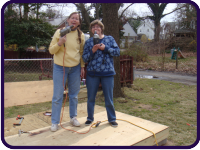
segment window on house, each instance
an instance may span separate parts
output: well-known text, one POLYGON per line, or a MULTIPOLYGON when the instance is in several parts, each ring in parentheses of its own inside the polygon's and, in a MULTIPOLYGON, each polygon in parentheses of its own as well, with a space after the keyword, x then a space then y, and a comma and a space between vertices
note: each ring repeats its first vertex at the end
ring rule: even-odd
POLYGON ((147 29, 147 32, 149 32, 149 29, 147 29))
POLYGON ((141 30, 140 28, 140 32, 143 32, 141 30))

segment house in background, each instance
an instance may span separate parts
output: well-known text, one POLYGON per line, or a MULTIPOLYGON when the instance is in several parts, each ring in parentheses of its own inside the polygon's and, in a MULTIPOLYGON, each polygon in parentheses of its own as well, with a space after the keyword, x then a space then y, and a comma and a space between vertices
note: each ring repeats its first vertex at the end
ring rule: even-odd
POLYGON ((137 30, 137 34, 145 34, 147 38, 151 40, 154 39, 154 33, 155 35, 154 30, 153 24, 152 26, 149 22, 145 22, 145 21, 139 26, 138 26, 137 30))
POLYGON ((164 39, 169 38, 173 36, 174 31, 180 28, 180 24, 177 22, 169 22, 165 23, 161 29, 160 35, 160 39, 164 39))
POLYGON ((165 24, 164 25, 161 31, 160 35, 162 39, 171 38, 175 36, 176 37, 193 37, 194 39, 195 35, 196 24, 195 20, 191 20, 190 23, 189 27, 185 26, 180 22, 168 22, 165 24))
MULTIPOLYGON (((48 19, 50 20, 46 21, 52 25, 57 26, 57 29, 64 28, 67 24, 67 22, 68 16, 66 16, 64 17, 52 19, 48 19)), ((89 39, 90 37, 91 36, 87 33, 84 33, 85 37, 85 41, 89 39)))
POLYGON ((121 31, 124 32, 123 37, 124 37, 126 38, 120 39, 121 42, 120 47, 124 48, 125 46, 125 40, 127 39, 130 46, 130 42, 131 43, 137 40, 137 35, 133 29, 128 22, 122 27, 125 29, 121 31))
POLYGON ((47 22, 51 24, 51 25, 58 26, 58 29, 61 28, 65 27, 67 23, 68 16, 66 16, 64 17, 56 18, 52 19, 48 19, 47 22))
POLYGON ((192 29, 184 28, 180 28, 182 29, 178 29, 174 31, 174 36, 177 37, 192 37, 194 39, 195 38, 196 30, 192 29))

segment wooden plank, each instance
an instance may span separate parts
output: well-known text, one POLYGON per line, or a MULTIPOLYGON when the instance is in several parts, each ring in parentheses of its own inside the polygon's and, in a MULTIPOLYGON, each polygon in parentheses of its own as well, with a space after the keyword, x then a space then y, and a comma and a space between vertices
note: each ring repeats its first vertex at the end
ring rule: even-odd
MULTIPOLYGON (((157 143, 158 145, 162 145, 166 143, 162 143, 163 141, 167 141, 166 140, 169 135, 169 128, 164 129, 166 130, 160 131, 160 132, 156 134, 157 143)), ((151 143, 155 143, 153 145, 157 146, 156 145, 156 144, 154 136, 152 136, 150 137, 138 142, 139 143, 134 144, 134 146, 148 146, 153 144, 151 143)))
POLYGON ((123 81, 127 80, 126 79, 125 73, 126 71, 126 64, 124 60, 123 65, 123 81))
POLYGON ((132 79, 130 77, 130 61, 131 60, 127 61, 127 80, 128 80, 132 79))
MULTIPOLYGON (((4 83, 4 103, 4 107, 8 107, 22 105, 38 103, 52 101, 53 91, 53 80, 43 80, 41 81, 37 81, 19 82, 10 82, 4 83)), ((81 89, 79 93, 78 98, 87 98, 87 90, 86 86, 81 86, 81 89)))
POLYGON ((131 85, 133 82, 133 57, 131 57, 130 65, 131 77, 131 85))
POLYGON ((23 129, 25 131, 30 131, 35 129, 42 128, 48 126, 49 126, 49 124, 43 121, 36 116, 32 115, 26 115, 23 120, 21 124, 21 126, 17 126, 13 127, 13 123, 19 123, 20 120, 16 120, 16 118, 14 118, 6 119, 4 122, 5 127, 4 128, 4 136, 9 136, 14 134, 18 134, 19 129, 23 129))
POLYGON ((30 104, 44 102, 50 101, 52 100, 53 92, 53 81, 51 80, 45 80, 41 81, 37 81, 19 82, 12 82, 4 83, 4 92, 4 107, 8 107, 12 106, 30 104))
MULTIPOLYGON (((29 131, 46 127, 51 125, 51 116, 44 116, 44 113, 47 111, 47 112, 51 112, 51 110, 46 110, 46 111, 36 113, 23 116, 20 117, 24 117, 24 119, 21 124, 21 126, 19 126, 13 127, 13 123, 19 123, 20 120, 16 120, 17 115, 15 118, 11 118, 4 120, 4 135, 5 137, 13 135, 18 134, 19 129, 21 129, 24 131, 29 131)), ((79 103, 77 109, 77 114, 79 118, 84 116, 86 121, 87 111, 87 103, 79 103)), ((66 122, 70 120, 69 115, 69 108, 67 105, 64 109, 62 122, 66 122)), ((97 105, 96 104, 94 113, 96 113, 101 112, 106 110, 105 107, 102 107, 97 105)))
MULTIPOLYGON (((92 128, 90 132, 86 134, 78 134, 71 131, 68 131, 64 129, 59 127, 59 130, 56 132, 51 132, 47 127, 40 130, 44 130, 45 132, 38 134, 34 136, 29 136, 28 134, 24 134, 20 137, 17 135, 6 137, 5 140, 8 144, 13 145, 43 145, 47 146, 48 145, 57 145, 61 146, 62 145, 91 146, 102 146, 120 146, 143 145, 155 145, 155 140, 152 133, 138 127, 139 126, 143 127, 155 133, 157 137, 157 142, 163 141, 163 139, 167 139, 168 135, 169 135, 169 131, 168 127, 163 125, 146 120, 119 112, 116 111, 117 118, 121 118, 137 125, 136 126, 124 121, 118 119, 117 121, 119 125, 115 128, 110 126, 107 121, 102 123, 96 128, 92 128)), ((83 117, 78 119, 81 124, 81 127, 74 127, 69 124, 69 122, 64 123, 62 125, 68 129, 72 129, 80 132, 84 132, 88 131, 89 127, 84 125, 85 119, 87 118, 83 117)), ((107 115, 106 111, 105 111, 94 114, 95 121, 93 122, 107 120, 107 115)), ((35 130, 31 132, 36 132, 35 130)))
POLYGON ((123 70, 122 71, 123 68, 123 63, 120 62, 120 81, 123 81, 123 74, 122 76, 123 70))

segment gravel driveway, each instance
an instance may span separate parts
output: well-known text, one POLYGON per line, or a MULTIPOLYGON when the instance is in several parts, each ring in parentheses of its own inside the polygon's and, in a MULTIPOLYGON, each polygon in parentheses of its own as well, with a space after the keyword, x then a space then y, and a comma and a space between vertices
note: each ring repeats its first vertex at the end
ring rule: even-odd
POLYGON ((134 70, 134 77, 137 78, 145 78, 156 79, 169 81, 173 82, 186 84, 189 85, 197 85, 197 76, 187 75, 183 75, 175 73, 165 72, 152 71, 146 70, 136 70, 138 69, 134 70))

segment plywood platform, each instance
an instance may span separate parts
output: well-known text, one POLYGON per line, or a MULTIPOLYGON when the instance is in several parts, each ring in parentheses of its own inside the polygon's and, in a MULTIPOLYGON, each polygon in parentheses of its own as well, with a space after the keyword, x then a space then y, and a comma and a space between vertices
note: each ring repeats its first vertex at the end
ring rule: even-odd
MULTIPOLYGON (((53 92, 53 80, 44 80, 40 81, 34 81, 16 82, 12 82, 4 83, 4 107, 8 107, 22 105, 31 104, 36 103, 47 102, 52 100, 53 92)), ((87 97, 87 88, 86 90, 85 86, 81 86, 81 89, 78 96, 80 98, 78 99, 87 97)))
MULTIPOLYGON (((64 130, 63 128, 59 127, 59 130, 55 132, 50 132, 50 126, 42 125, 46 127, 30 131, 33 133, 39 133, 38 131, 42 132, 32 136, 26 133, 22 134, 19 138, 18 134, 6 137, 5 136, 5 141, 10 145, 15 146, 19 145, 22 146, 26 145, 27 146, 48 146, 52 145, 57 146, 68 146, 72 145, 77 146, 109 146, 138 146, 140 145, 145 146, 156 145, 155 140, 153 134, 150 132, 133 125, 125 121, 117 120, 119 125, 115 128, 110 126, 110 125, 107 121, 101 124, 96 128, 92 128, 90 132, 86 134, 78 134, 71 131, 64 130)), ((169 134, 169 129, 167 126, 156 123, 136 117, 132 116, 116 111, 117 119, 121 119, 126 120, 144 128, 150 130, 156 134, 156 138, 158 143, 162 141, 166 140, 169 134)), ((68 129, 72 129, 80 132, 84 132, 88 131, 89 127, 84 125, 86 118, 87 114, 85 109, 86 105, 82 104, 83 109, 81 110, 80 108, 77 110, 80 110, 84 116, 78 116, 78 119, 81 124, 81 127, 74 127, 70 125, 69 120, 64 120, 63 126, 68 129)), ((94 117, 95 118, 94 122, 107 120, 107 114, 105 108, 96 105, 95 108, 96 111, 94 117)), ((22 130, 27 131, 21 127, 22 130)), ((30 119, 28 123, 31 123, 30 119)), ((37 120, 37 117, 34 118, 37 120)))

